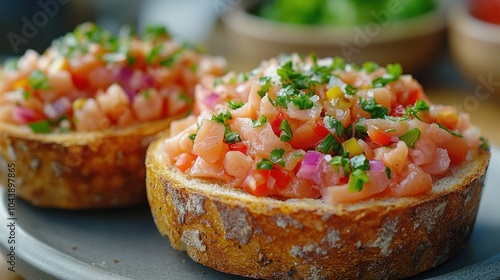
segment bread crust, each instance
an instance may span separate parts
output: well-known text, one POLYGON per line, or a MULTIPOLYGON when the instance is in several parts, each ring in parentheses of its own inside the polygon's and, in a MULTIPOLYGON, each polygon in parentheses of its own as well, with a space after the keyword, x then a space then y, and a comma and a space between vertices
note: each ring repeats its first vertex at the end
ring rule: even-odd
POLYGON ((162 139, 156 141, 149 147, 146 162, 146 180, 147 194, 154 220, 161 234, 168 237, 173 248, 185 251, 195 261, 223 272, 255 278, 278 279, 395 279, 414 275, 438 265, 457 253, 470 237, 476 217, 486 171, 490 156, 489 151, 479 150, 473 155, 471 161, 451 170, 452 174, 434 183, 432 192, 414 197, 396 198, 374 198, 352 204, 326 205, 319 200, 307 199, 291 199, 284 201, 271 198, 260 198, 220 185, 213 181, 191 178, 172 167, 166 167, 161 153, 162 139))
POLYGON ((7 164, 15 164, 16 195, 36 206, 69 209, 91 209, 124 206, 142 203, 146 203, 145 184, 145 168, 144 163, 147 147, 157 134, 168 129, 171 119, 167 119, 120 129, 113 129, 91 132, 75 132, 64 134, 36 134, 13 125, 0 123, 0 182, 7 182, 7 164))

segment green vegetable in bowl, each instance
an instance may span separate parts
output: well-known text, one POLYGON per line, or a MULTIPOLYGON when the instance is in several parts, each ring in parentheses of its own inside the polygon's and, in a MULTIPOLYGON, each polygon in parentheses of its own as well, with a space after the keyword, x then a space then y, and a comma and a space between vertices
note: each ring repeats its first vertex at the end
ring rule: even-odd
POLYGON ((342 25, 365 24, 370 22, 379 20, 378 15, 384 12, 391 13, 391 19, 396 20, 404 20, 424 14, 436 9, 437 5, 435 0, 422 0, 418 1, 412 0, 312 0, 308 1, 298 0, 272 0, 265 1, 253 11, 256 15, 271 20, 288 23, 312 25, 342 25))

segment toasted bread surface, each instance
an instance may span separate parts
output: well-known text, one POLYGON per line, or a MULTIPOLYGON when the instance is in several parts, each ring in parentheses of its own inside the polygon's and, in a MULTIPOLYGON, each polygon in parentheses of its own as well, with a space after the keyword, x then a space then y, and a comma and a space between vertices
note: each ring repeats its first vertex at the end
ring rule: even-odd
POLYGON ((142 124, 122 129, 98 131, 94 132, 76 132, 64 134, 37 134, 21 129, 17 126, 0 123, 0 178, 1 182, 7 182, 7 164, 15 164, 16 195, 36 206, 70 209, 89 209, 124 206, 146 202, 145 187, 145 170, 144 161, 147 147, 157 133, 164 131, 169 127, 170 119, 142 124))
POLYGON ((173 248, 185 251, 195 261, 223 272, 257 278, 280 279, 391 279, 407 277, 435 267, 457 253, 471 235, 479 204, 485 175, 490 155, 488 151, 478 149, 469 161, 451 169, 449 175, 434 182, 432 191, 418 196, 398 198, 375 197, 352 204, 325 205, 321 200, 309 199, 294 199, 282 200, 266 197, 256 197, 239 190, 222 185, 215 181, 192 178, 173 167, 167 166, 162 158, 162 139, 156 141, 149 147, 146 162, 146 178, 147 195, 155 222, 161 234, 168 237, 173 248))

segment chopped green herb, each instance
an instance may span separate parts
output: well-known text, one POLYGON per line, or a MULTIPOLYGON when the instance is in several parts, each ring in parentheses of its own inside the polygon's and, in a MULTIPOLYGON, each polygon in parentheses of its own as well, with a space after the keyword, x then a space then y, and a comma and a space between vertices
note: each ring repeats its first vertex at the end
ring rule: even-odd
POLYGON ((365 72, 369 74, 375 71, 380 66, 376 63, 371 61, 366 61, 368 62, 363 63, 362 67, 365 71, 365 72))
POLYGON ((267 117, 264 115, 263 115, 257 120, 252 120, 252 127, 256 128, 259 127, 260 127, 266 123, 268 123, 269 122, 267 117))
POLYGON ((333 117, 334 116, 327 115, 324 119, 325 126, 329 129, 335 131, 339 137, 342 137, 343 135, 344 127, 342 123, 338 120, 333 117))
POLYGON ((227 103, 228 103, 228 107, 231 109, 235 110, 244 106, 244 103, 240 101, 236 101, 228 100, 227 103))
POLYGON ((220 78, 216 78, 213 83, 214 88, 215 87, 223 84, 223 82, 222 78, 218 77, 220 78))
POLYGON ((355 95, 358 89, 355 87, 351 85, 346 85, 344 89, 345 94, 350 95, 355 95))
POLYGON ((239 73, 237 77, 237 82, 240 83, 244 82, 248 80, 248 76, 247 73, 239 73))
POLYGON ((269 90, 271 86, 271 78, 266 76, 259 78, 259 84, 262 85, 260 89, 257 92, 261 98, 265 96, 265 95, 269 90))
POLYGON ((407 146, 414 150, 415 147, 415 143, 419 140, 421 133, 421 132, 418 128, 414 128, 407 131, 402 135, 398 138, 401 140, 405 142, 407 146))
POLYGON ((392 172, 390 168, 386 166, 385 171, 388 178, 389 179, 391 179, 392 175, 392 172))
POLYGON ((481 136, 480 139, 481 144, 480 147, 485 150, 489 150, 490 148, 490 146, 487 139, 485 137, 481 136))
POLYGON ((33 132, 38 133, 42 133, 40 134, 46 133, 50 133, 51 131, 51 126, 49 120, 41 120, 43 121, 32 122, 27 124, 32 130, 33 132))
POLYGON ((333 168, 334 167, 336 172, 338 172, 342 167, 344 174, 347 174, 351 172, 351 168, 349 159, 347 157, 339 156, 335 156, 331 158, 330 164, 333 168))
POLYGON ((145 89, 144 89, 140 91, 140 94, 145 98, 143 99, 148 99, 150 97, 151 93, 149 90, 145 89))
POLYGON ((350 174, 349 179, 348 187, 348 191, 352 193, 359 192, 361 191, 365 183, 366 183, 370 180, 369 179, 365 171, 360 169, 356 169, 350 174))
POLYGON ((31 96, 31 93, 25 90, 22 90, 22 93, 21 93, 24 100, 28 100, 31 96))
POLYGON ((276 149, 276 148, 271 151, 269 159, 270 161, 283 167, 284 167, 285 163, 283 159, 282 158, 284 154, 285 150, 281 148, 280 149, 276 149))
POLYGON ((285 118, 280 124, 281 133, 280 134, 280 140, 284 142, 289 142, 293 137, 293 133, 289 124, 287 120, 285 118))
POLYGON ((292 88, 299 89, 305 89, 309 87, 310 78, 302 73, 301 71, 295 71, 293 68, 293 61, 289 60, 283 64, 276 72, 280 77, 281 81, 283 85, 290 85, 294 87, 292 88))
POLYGON ((158 58, 163 48, 163 45, 159 44, 160 45, 155 45, 150 51, 146 57, 146 62, 148 65, 152 65, 158 58))
POLYGON ((367 137, 368 137, 367 129, 366 126, 360 124, 356 124, 355 126, 354 137, 358 139, 363 139, 367 137))
POLYGON ((230 112, 226 111, 224 112, 222 112, 217 115, 213 114, 211 120, 214 121, 215 121, 222 124, 225 124, 227 121, 232 119, 232 116, 230 112))
POLYGON ((360 155, 355 156, 350 159, 351 164, 353 168, 354 169, 369 170, 370 168, 369 162, 367 158, 366 158, 364 154, 360 154, 360 155))
POLYGON ((168 31, 164 26, 160 25, 148 25, 144 30, 144 32, 143 37, 146 39, 155 39, 157 38, 167 36, 165 37, 170 37, 170 35, 168 31))
POLYGON ((325 154, 329 154, 333 151, 335 151, 336 146, 340 145, 339 144, 339 143, 333 134, 329 134, 324 138, 323 138, 316 148, 317 151, 322 153, 325 154))
POLYGON ((401 65, 398 63, 394 64, 387 64, 386 69, 387 73, 377 78, 372 81, 372 86, 375 87, 382 87, 386 85, 391 82, 397 81, 402 73, 403 71, 401 65))
POLYGON ((340 57, 335 57, 334 56, 332 65, 331 67, 333 70, 336 69, 344 70, 346 66, 346 64, 345 60, 340 57))
POLYGON ((224 136, 224 141, 229 144, 235 143, 237 142, 241 142, 241 139, 238 133, 233 131, 230 131, 228 125, 226 125, 226 132, 224 136))
POLYGON ((437 123, 440 128, 448 132, 453 135, 458 137, 463 138, 463 135, 457 132, 455 132, 449 129, 445 126, 439 123, 437 123))
POLYGON ((382 118, 382 119, 388 115, 388 109, 377 103, 376 102, 373 98, 369 99, 359 98, 361 99, 360 104, 362 109, 370 114, 372 118, 382 118))
POLYGON ((306 110, 312 108, 314 105, 315 104, 311 101, 309 96, 305 94, 300 94, 296 96, 291 100, 294 105, 301 110, 306 110))
POLYGON ((28 79, 28 82, 30 86, 34 89, 43 89, 41 90, 47 89, 51 89, 52 87, 49 82, 47 77, 43 72, 39 70, 34 70, 36 71, 32 72, 28 79))
POLYGON ((194 141, 196 137, 197 134, 191 134, 188 136, 190 140, 194 141))
POLYGON ((264 157, 261 161, 256 164, 257 170, 272 170, 273 168, 273 162, 265 158, 264 157))

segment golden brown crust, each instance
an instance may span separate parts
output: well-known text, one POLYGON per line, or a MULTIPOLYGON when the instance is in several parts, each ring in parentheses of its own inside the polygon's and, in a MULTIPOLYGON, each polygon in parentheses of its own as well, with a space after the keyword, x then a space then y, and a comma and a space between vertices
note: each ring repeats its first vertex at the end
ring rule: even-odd
POLYGON ((174 249, 183 250, 195 261, 223 272, 257 278, 286 279, 349 279, 353 278, 376 279, 390 279, 407 277, 436 266, 455 254, 470 237, 477 213, 485 174, 489 161, 490 153, 482 150, 475 154, 472 161, 452 170, 453 174, 436 182, 431 192, 417 197, 372 199, 352 204, 328 206, 317 200, 307 199, 293 199, 281 201, 270 198, 259 198, 204 180, 190 178, 173 168, 166 168, 161 158, 161 141, 157 140, 150 146, 146 160, 147 177, 146 182, 148 198, 155 222, 162 235, 167 235, 174 249))
POLYGON ((7 182, 7 165, 14 163, 16 168, 16 194, 23 199, 36 206, 70 209, 89 209, 133 205, 146 202, 145 187, 145 170, 144 161, 147 147, 158 132, 166 130, 169 126, 170 119, 151 123, 142 124, 127 128, 94 132, 79 132, 64 134, 35 134, 12 125, 0 123, 0 182, 7 182))

